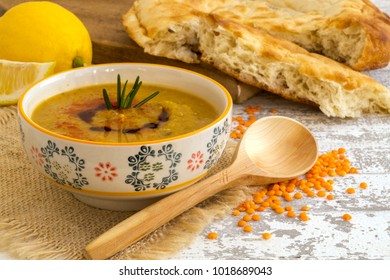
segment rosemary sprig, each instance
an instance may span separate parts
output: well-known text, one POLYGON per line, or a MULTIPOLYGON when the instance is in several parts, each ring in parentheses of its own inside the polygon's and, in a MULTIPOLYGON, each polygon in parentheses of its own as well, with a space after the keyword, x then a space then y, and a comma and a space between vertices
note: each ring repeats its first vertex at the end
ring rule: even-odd
POLYGON ((106 89, 104 87, 103 89, 103 96, 105 103, 106 107, 108 110, 113 109, 113 107, 111 103, 106 89))
MULTIPOLYGON (((131 90, 130 90, 126 96, 126 89, 128 81, 127 79, 125 83, 123 87, 122 87, 120 75, 118 73, 117 80, 117 103, 115 109, 125 109, 130 107, 138 91, 142 84, 138 75, 137 77, 131 90)), ((107 90, 103 87, 103 98, 107 109, 109 110, 114 109, 114 107, 111 102, 108 95, 107 90)), ((160 93, 158 90, 144 99, 131 107, 135 108, 140 107, 160 93)))

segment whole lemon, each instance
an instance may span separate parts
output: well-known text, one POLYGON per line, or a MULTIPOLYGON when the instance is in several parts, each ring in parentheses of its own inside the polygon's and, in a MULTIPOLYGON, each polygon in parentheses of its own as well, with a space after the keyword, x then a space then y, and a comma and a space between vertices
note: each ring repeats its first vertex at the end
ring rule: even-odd
POLYGON ((8 10, 0 19, 0 59, 24 62, 56 62, 54 72, 60 72, 74 67, 91 64, 92 58, 92 44, 89 33, 84 25, 78 17, 68 10, 57 4, 46 1, 40 1, 36 2, 25 2, 15 6, 8 10))

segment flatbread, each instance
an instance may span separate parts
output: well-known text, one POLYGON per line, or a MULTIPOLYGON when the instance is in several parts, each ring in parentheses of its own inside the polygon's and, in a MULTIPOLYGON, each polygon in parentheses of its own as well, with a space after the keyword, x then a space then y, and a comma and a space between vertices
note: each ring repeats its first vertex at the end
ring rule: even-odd
POLYGON ((134 40, 150 54, 179 60, 189 63, 199 63, 197 34, 199 26, 199 19, 202 14, 213 12, 242 23, 267 32, 274 36, 288 40, 295 43, 311 52, 319 53, 346 64, 356 70, 367 70, 379 68, 386 66, 390 60, 390 17, 382 12, 368 0, 212 0, 136 0, 131 8, 123 17, 123 24, 130 37, 134 40))
POLYGON ((369 77, 355 70, 379 68, 388 64, 390 57, 390 21, 388 16, 380 11, 368 0, 194 0, 141 0, 136 0, 131 8, 123 17, 123 23, 130 37, 148 53, 190 63, 205 62, 242 82, 274 93, 294 101, 311 104, 319 107, 328 116, 343 117, 357 117, 367 112, 390 113, 390 93, 388 89, 369 77), (328 56, 321 55, 315 52, 320 52, 328 56))
POLYGON ((287 99, 302 103, 313 104, 328 116, 341 117, 358 117, 367 112, 375 112, 390 113, 390 91, 385 87, 368 76, 353 70, 349 67, 321 55, 311 53, 295 44, 283 39, 277 38, 262 30, 256 29, 214 14, 208 14, 200 23, 200 45, 201 59, 222 71, 241 81, 279 95, 287 99))

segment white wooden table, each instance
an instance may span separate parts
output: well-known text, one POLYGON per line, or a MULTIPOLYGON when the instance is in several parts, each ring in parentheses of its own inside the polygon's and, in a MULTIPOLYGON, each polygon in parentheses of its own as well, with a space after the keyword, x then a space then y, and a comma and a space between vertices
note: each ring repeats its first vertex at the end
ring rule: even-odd
MULTIPOLYGON (((390 115, 370 115, 355 119, 329 118, 313 108, 292 103, 270 94, 264 94, 255 97, 244 104, 234 108, 234 115, 241 115, 246 104, 253 106, 258 105, 264 107, 257 117, 270 115, 270 109, 277 109, 280 115, 291 117, 305 124, 313 133, 318 141, 320 152, 327 152, 340 147, 345 147, 352 165, 358 168, 360 174, 353 174, 335 179, 334 192, 336 197, 333 201, 309 198, 289 203, 294 206, 307 204, 312 208, 309 212, 311 219, 305 223, 269 211, 262 213, 262 222, 253 223, 253 231, 245 234, 236 224, 238 220, 235 216, 228 216, 224 219, 215 221, 209 225, 203 234, 187 249, 178 254, 175 258, 182 259, 345 259, 390 259, 390 115), (216 231, 219 235, 218 240, 208 240, 204 237, 211 231, 216 231), (272 232, 272 238, 264 241, 260 234, 265 231, 272 232), (353 216, 351 221, 347 222, 340 218, 345 212, 353 216), (349 187, 354 187, 357 193, 350 195, 344 191, 349 187), (365 181, 369 187, 363 190, 359 188, 359 183, 365 181)), ((390 67, 368 72, 373 78, 390 88, 390 67)), ((390 0, 371 0, 383 11, 390 15, 390 0)))
MULTIPOLYGON (((261 94, 241 105, 234 105, 234 115, 242 115, 246 104, 259 105, 264 109, 257 114, 258 118, 270 114, 270 109, 277 109, 280 115, 291 117, 301 122, 311 129, 318 141, 320 152, 325 152, 342 147, 346 148, 348 157, 353 165, 357 167, 361 173, 335 179, 334 191, 337 199, 330 201, 319 198, 315 199, 311 198, 291 202, 292 206, 307 204, 312 208, 309 212, 310 220, 304 223, 296 219, 289 219, 282 215, 277 215, 269 211, 262 213, 262 222, 253 223, 253 232, 243 233, 241 228, 236 226, 238 219, 229 215, 225 218, 211 223, 192 245, 175 256, 175 259, 302 259, 390 259, 390 115, 370 115, 355 119, 328 118, 315 108, 290 102, 271 94, 261 94), (219 235, 218 240, 209 240, 205 237, 209 231, 216 231, 219 235), (261 233, 265 231, 272 233, 272 239, 262 240, 261 233), (352 220, 347 222, 341 219, 343 213, 352 214, 352 220), (345 189, 353 186, 357 191, 352 195, 346 194, 345 189), (358 184, 363 181, 368 183, 368 189, 360 189, 358 184)), ((390 88, 390 67, 386 68, 367 73, 390 88)), ((380 9, 390 14, 390 0, 372 0, 380 9)), ((7 253, 0 253, 0 259, 9 259, 7 253)))
MULTIPOLYGON (((245 234, 237 225, 238 218, 230 215, 222 220, 214 221, 194 243, 175 257, 181 259, 202 259, 206 258, 217 259, 390 259, 390 116, 367 116, 357 119, 331 119, 312 108, 294 104, 269 94, 262 96, 258 96, 246 103, 253 105, 259 105, 264 108, 259 116, 270 115, 269 110, 277 109, 280 115, 291 117, 305 124, 313 133, 318 141, 320 152, 327 152, 340 147, 346 148, 348 157, 360 173, 335 178, 334 191, 335 199, 331 201, 321 198, 305 198, 288 203, 298 210, 301 205, 309 205, 311 209, 308 213, 310 220, 304 223, 296 219, 290 219, 283 215, 278 215, 271 211, 261 212, 262 222, 252 223, 253 231, 245 234), (218 240, 208 240, 204 237, 211 231, 216 231, 219 235, 218 240), (262 240, 261 235, 265 230, 273 234, 271 240, 262 240), (341 217, 346 212, 352 216, 352 221, 344 221, 341 217), (356 193, 351 195, 346 193, 348 187, 355 187, 356 193), (359 182, 368 182, 367 190, 359 187, 359 182)), ((243 106, 236 106, 234 112, 241 114, 243 106)))

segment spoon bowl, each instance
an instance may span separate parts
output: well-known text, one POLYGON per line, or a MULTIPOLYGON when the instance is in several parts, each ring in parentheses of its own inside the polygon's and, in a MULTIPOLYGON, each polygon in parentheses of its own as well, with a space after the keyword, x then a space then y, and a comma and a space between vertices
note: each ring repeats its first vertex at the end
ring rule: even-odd
POLYGON ((255 169, 249 171, 253 174, 259 173, 271 178, 280 179, 294 178, 307 172, 312 166, 317 158, 317 144, 311 132, 298 122, 292 119, 278 116, 279 117, 269 117, 263 118, 251 125, 240 144, 238 153, 246 153, 241 155, 241 157, 246 157, 255 165, 255 169))
POLYGON ((297 121, 286 117, 275 116, 262 118, 251 125, 245 133, 233 157, 233 163, 225 169, 185 189, 166 197, 136 213, 101 235, 85 247, 84 254, 87 259, 105 259, 132 244, 195 205, 223 190, 239 185, 262 185, 291 179, 299 176, 309 171, 316 161, 318 156, 318 149, 316 140, 309 130, 297 121))

